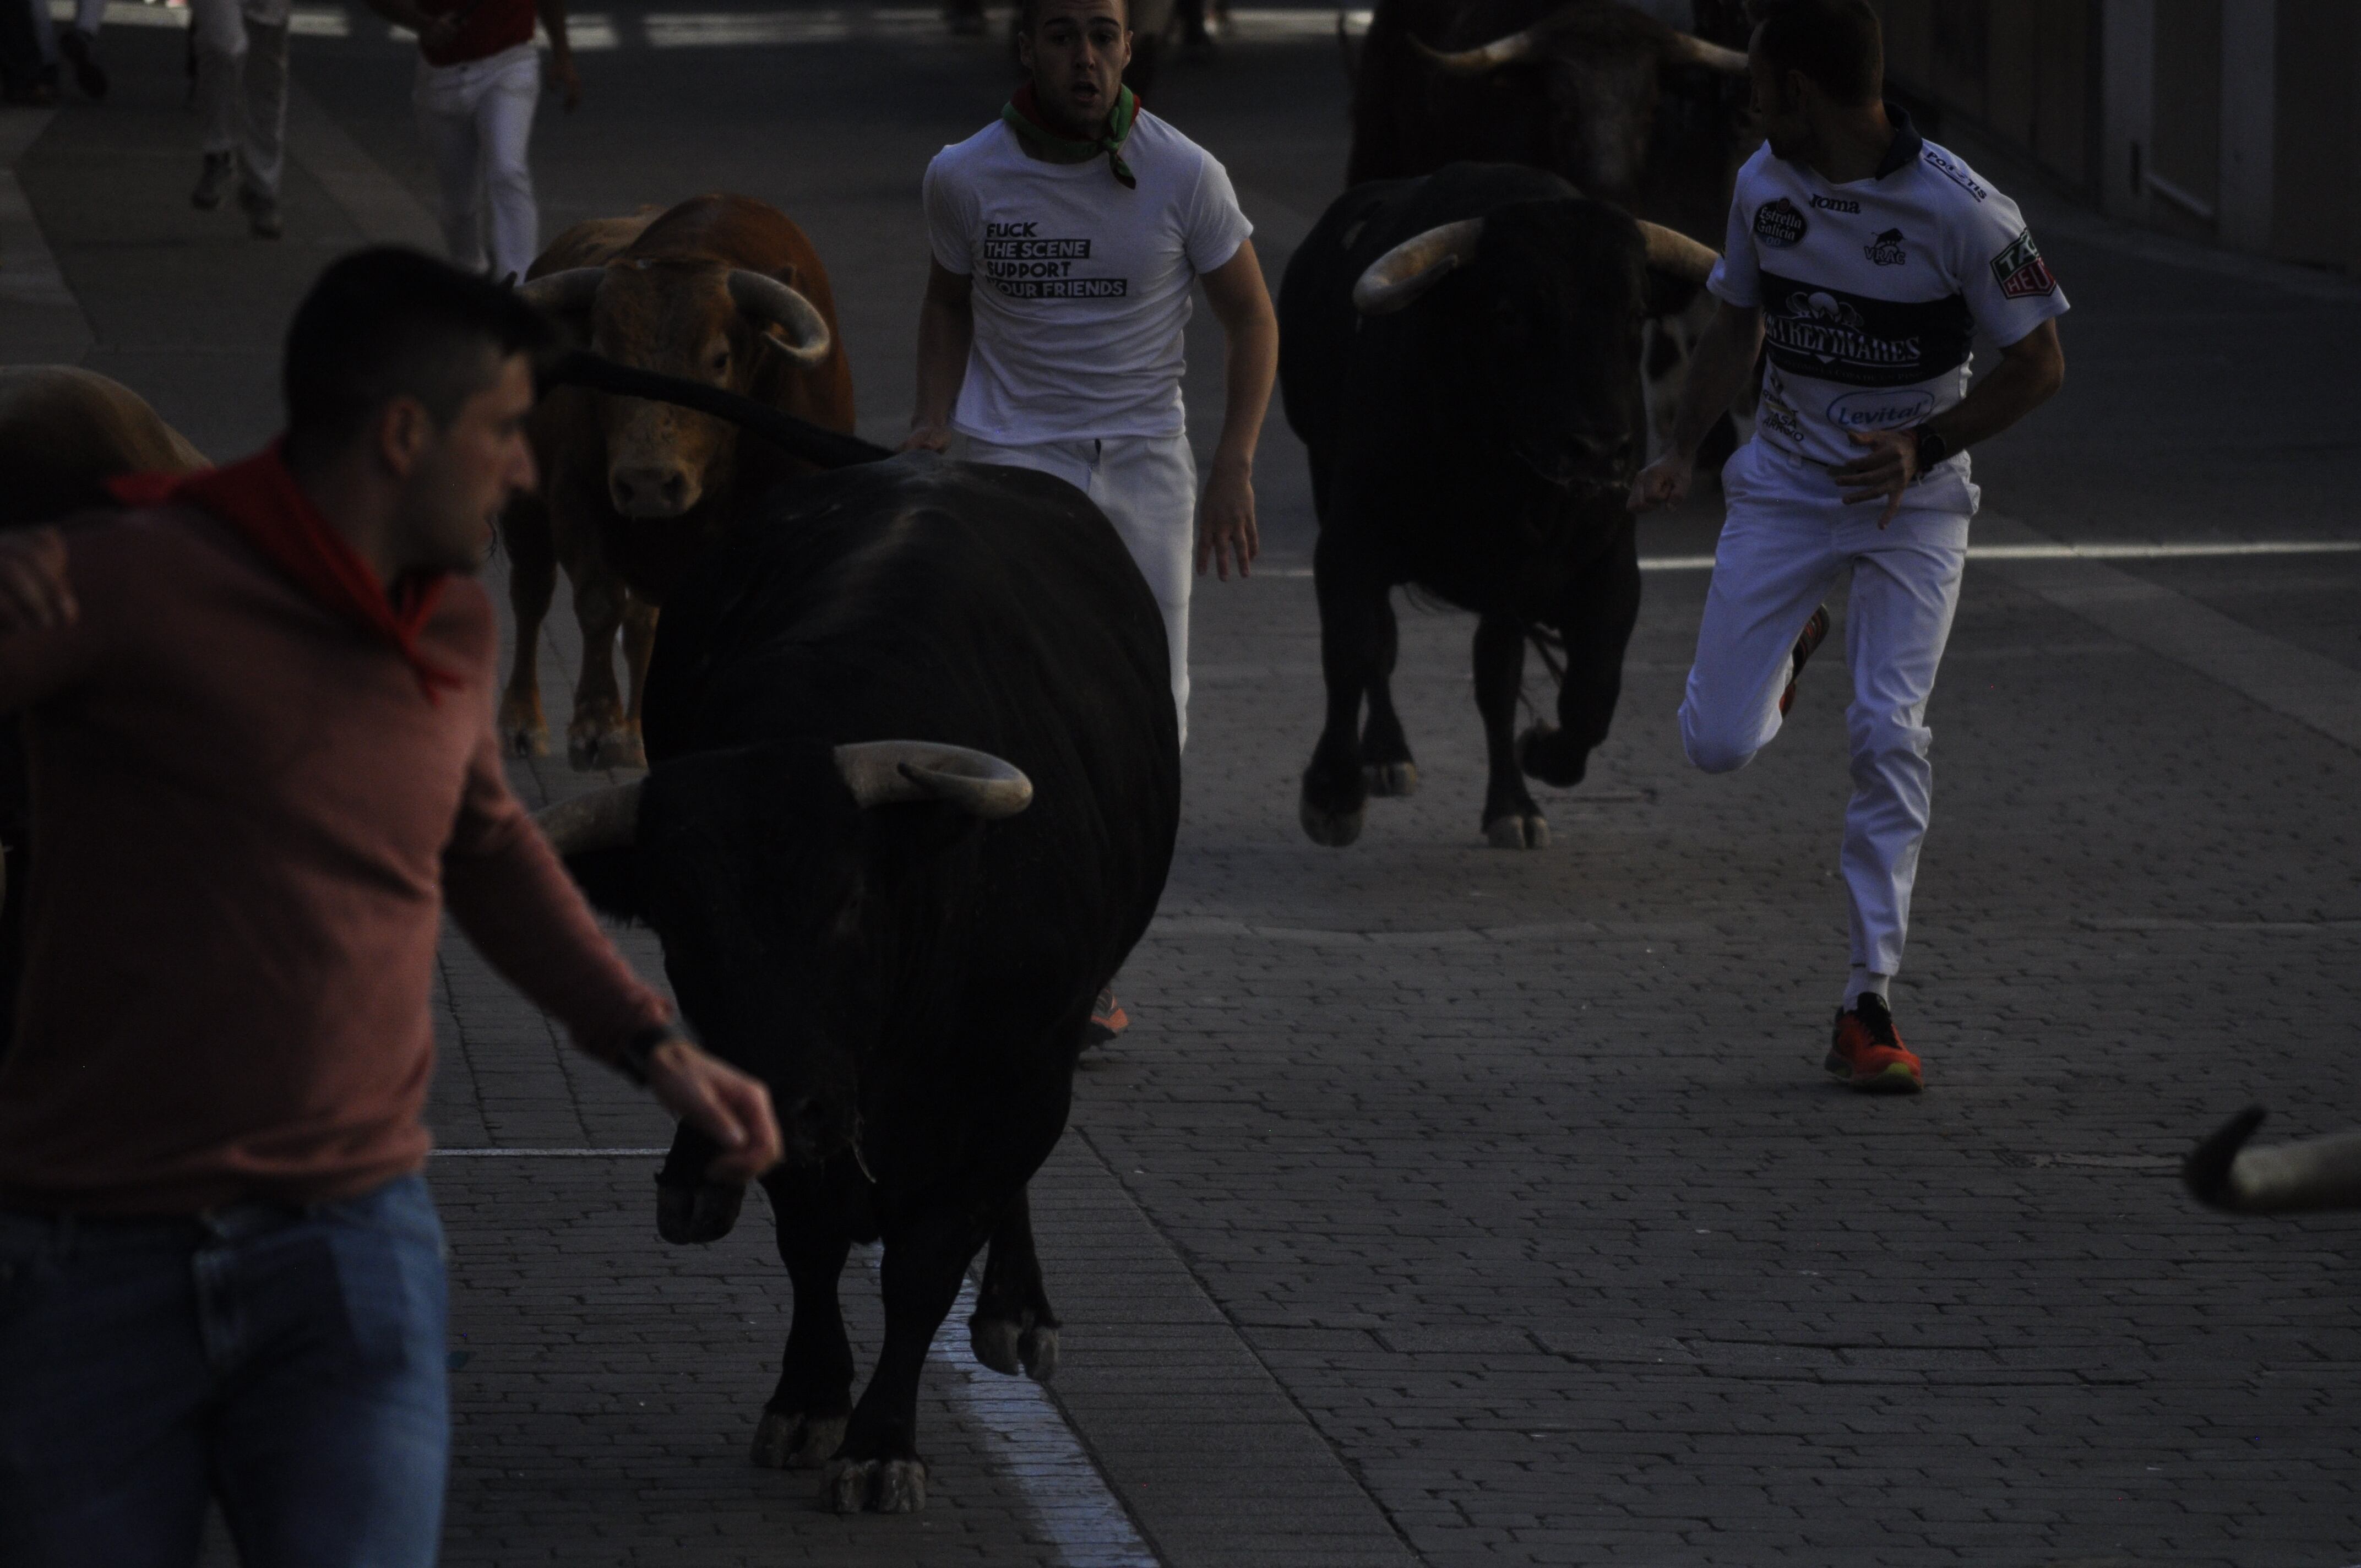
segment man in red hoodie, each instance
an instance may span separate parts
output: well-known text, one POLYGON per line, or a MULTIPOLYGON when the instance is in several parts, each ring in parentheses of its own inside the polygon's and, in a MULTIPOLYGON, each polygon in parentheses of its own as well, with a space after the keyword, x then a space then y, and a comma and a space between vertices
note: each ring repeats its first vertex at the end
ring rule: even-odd
POLYGON ((17 1040, 0 1064, 0 1565, 193 1563, 210 1496, 248 1563, 428 1565, 435 1558, 448 1442, 441 1233, 422 1172, 430 1142, 419 1116, 432 1071, 431 975, 445 909, 500 970, 606 1059, 722 1145, 716 1179, 748 1180, 778 1158, 779 1135, 763 1086, 681 1038, 663 1001, 623 965, 505 782, 492 720, 498 621, 474 570, 505 500, 535 479, 522 435, 540 323, 506 291, 414 254, 379 249, 334 264, 299 310, 286 346, 287 433, 266 452, 222 470, 117 482, 131 510, 0 542, 0 707, 26 717, 37 850, 17 1040))

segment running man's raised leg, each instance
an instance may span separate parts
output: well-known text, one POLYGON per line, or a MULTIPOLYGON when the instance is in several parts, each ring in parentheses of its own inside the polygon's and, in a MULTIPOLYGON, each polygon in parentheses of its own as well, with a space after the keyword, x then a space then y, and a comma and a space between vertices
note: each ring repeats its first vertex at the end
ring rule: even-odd
POLYGON ((1684 749, 1692 764, 1711 773, 1733 771, 1750 762, 1780 729, 1779 697, 1786 683, 1798 634, 1836 578, 1842 564, 1832 548, 1829 503, 1804 502, 1733 493, 1720 537, 1694 658, 1679 715, 1684 749))

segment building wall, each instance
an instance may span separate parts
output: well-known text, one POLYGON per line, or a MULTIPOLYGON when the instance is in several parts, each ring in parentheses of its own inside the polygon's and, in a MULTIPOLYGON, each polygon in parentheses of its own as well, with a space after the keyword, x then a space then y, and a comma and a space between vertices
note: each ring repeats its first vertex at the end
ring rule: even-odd
POLYGON ((1897 86, 2036 161, 2065 186, 2114 215, 2182 236, 2302 262, 2361 269, 2361 0, 1877 0, 1886 28, 1889 75, 1897 86))

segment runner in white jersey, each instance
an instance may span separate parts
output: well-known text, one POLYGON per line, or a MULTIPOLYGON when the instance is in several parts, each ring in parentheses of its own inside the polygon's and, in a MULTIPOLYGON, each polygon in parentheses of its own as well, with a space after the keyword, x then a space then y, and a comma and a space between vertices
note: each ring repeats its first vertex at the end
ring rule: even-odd
POLYGON ((1277 325, 1243 214, 1221 163, 1167 123, 1141 109, 1119 78, 1131 51, 1123 0, 1026 0, 1019 46, 1031 80, 990 127, 937 155, 925 176, 925 203, 933 258, 920 323, 917 406, 906 448, 946 449, 954 430, 967 436, 971 458, 1056 473, 1086 492, 1115 522, 1163 611, 1181 739, 1187 738, 1188 609, 1192 568, 1245 575, 1258 551, 1251 465, 1276 370, 1277 325), (1181 395, 1183 334, 1198 281, 1226 336, 1226 406, 1201 508, 1181 395))
POLYGON ((1902 959, 1917 858, 1928 819, 1932 773, 1925 713, 1956 604, 1977 492, 1964 448, 2005 429, 2056 392, 2064 372, 2055 320, 2068 306, 2015 205, 1877 97, 1884 69, 1877 18, 1868 0, 1783 0, 1767 10, 1751 48, 1754 98, 1767 143, 1739 173, 1724 257, 1707 285, 1721 304, 1689 367, 1669 453, 1638 476, 1630 504, 1640 512, 1686 498, 1697 446, 1768 346, 1756 435, 1723 468, 1727 513, 1679 722, 1692 763, 1715 773, 1741 768, 1779 731, 1801 666, 1829 628, 1822 598, 1850 566, 1847 651, 1855 693, 1847 715, 1854 785, 1840 858, 1850 905, 1851 959, 1826 1068, 1864 1091, 1916 1091, 1924 1069, 1894 1028, 1888 986, 1902 959), (2003 347, 1999 363, 1968 389, 1971 340, 1979 328, 2003 347))

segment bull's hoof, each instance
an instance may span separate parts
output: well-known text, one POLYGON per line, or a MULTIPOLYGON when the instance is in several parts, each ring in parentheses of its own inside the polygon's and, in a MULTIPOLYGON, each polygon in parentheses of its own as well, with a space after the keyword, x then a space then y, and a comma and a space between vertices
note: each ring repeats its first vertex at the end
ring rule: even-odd
POLYGON ((1328 812, 1315 806, 1307 798, 1300 803, 1300 820, 1304 831, 1314 842, 1326 847, 1340 848, 1351 845, 1359 836, 1365 819, 1366 806, 1358 806, 1344 812, 1328 812))
POLYGON ((503 727, 500 733, 500 742, 504 754, 512 757, 528 759, 544 757, 550 753, 550 737, 545 724, 533 727, 503 727))
POLYGON ((1418 786, 1418 773, 1414 762, 1405 762, 1367 765, 1364 770, 1369 795, 1373 796, 1400 797, 1415 794, 1418 786))
POLYGON ((980 1365, 1005 1375, 1015 1376, 1021 1371, 1037 1382, 1047 1383, 1053 1378, 1059 1360, 1059 1331, 1055 1326, 1022 1324, 1011 1319, 977 1317, 971 1321, 971 1346, 980 1365))
POLYGON ((636 730, 615 730, 603 737, 598 747, 596 766, 604 769, 643 769, 646 765, 643 740, 636 730))
POLYGON ((1543 850, 1548 847, 1550 840, 1549 828, 1544 817, 1537 812, 1502 815, 1488 821, 1485 828, 1487 839, 1491 847, 1498 849, 1521 850, 1543 850))
POLYGON ((758 1466, 778 1469, 817 1469, 827 1464, 841 1445, 848 1424, 847 1415, 825 1417, 765 1409, 752 1444, 751 1461, 758 1466))
POLYGON ((825 1470, 821 1496, 822 1504, 839 1514, 869 1511, 883 1513, 915 1513, 925 1508, 927 1471, 922 1460, 834 1460, 825 1470))
POLYGON ((707 1245, 728 1234, 738 1218, 746 1192, 742 1184, 699 1182, 692 1187, 658 1183, 658 1229, 661 1238, 675 1245, 707 1245))

